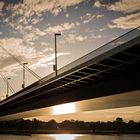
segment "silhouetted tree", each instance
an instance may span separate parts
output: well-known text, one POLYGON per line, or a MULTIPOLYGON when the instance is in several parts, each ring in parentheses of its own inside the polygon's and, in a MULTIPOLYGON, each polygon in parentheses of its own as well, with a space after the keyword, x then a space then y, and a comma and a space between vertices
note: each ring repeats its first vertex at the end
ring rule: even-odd
POLYGON ((22 119, 7 121, 0 122, 0 130, 18 130, 16 131, 23 130, 58 130, 56 129, 63 130, 80 130, 84 131, 87 130, 91 130, 95 132, 100 132, 111 131, 123 133, 124 132, 140 132, 140 122, 136 122, 132 120, 131 119, 128 123, 124 122, 124 121, 122 118, 118 117, 115 121, 111 122, 112 121, 104 122, 99 122, 101 121, 93 122, 87 122, 76 120, 66 120, 60 123, 58 123, 54 120, 51 120, 47 122, 41 121, 36 119, 30 120, 26 120, 22 119))

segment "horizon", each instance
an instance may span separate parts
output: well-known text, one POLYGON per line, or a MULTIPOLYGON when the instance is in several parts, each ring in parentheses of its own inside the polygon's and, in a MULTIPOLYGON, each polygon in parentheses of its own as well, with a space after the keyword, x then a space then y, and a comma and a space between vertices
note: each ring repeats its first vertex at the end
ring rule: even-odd
POLYGON ((43 121, 48 121, 54 119, 55 120, 58 122, 61 122, 65 120, 66 117, 68 120, 77 119, 75 120, 86 121, 84 122, 89 121, 105 121, 103 122, 111 121, 115 120, 118 117, 124 118, 122 119, 126 122, 128 122, 130 120, 135 120, 133 121, 139 122, 140 120, 140 107, 138 106, 134 107, 128 107, 112 109, 108 109, 93 111, 87 111, 75 113, 70 114, 58 115, 49 115, 37 117, 32 117, 26 118, 24 119, 29 119, 31 120, 35 118, 43 121), (51 116, 51 119, 50 118, 51 116))

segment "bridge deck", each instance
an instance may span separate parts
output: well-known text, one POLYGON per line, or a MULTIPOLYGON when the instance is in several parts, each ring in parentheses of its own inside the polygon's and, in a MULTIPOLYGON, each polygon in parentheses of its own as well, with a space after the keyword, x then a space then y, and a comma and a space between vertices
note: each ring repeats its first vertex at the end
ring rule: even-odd
MULTIPOLYGON (((139 28, 132 31, 105 45, 83 57, 59 70, 58 72, 59 76, 55 77, 55 73, 52 74, 31 85, 8 98, 0 102, 0 115, 8 113, 16 112, 20 111, 20 107, 23 106, 24 110, 28 110, 32 108, 36 108, 44 106, 48 106, 59 103, 59 101, 53 102, 49 101, 48 100, 54 97, 56 101, 57 95, 59 100, 59 94, 63 95, 68 94, 75 96, 72 100, 80 100, 80 96, 82 100, 86 98, 92 98, 110 95, 113 92, 109 93, 105 92, 101 94, 94 93, 90 90, 91 93, 86 97, 85 95, 78 95, 78 91, 84 88, 95 87, 99 85, 100 83, 104 83, 108 82, 108 84, 112 83, 116 79, 121 79, 121 77, 125 77, 122 81, 126 79, 128 81, 132 79, 134 80, 131 86, 128 88, 129 83, 124 91, 135 90, 139 90, 140 87, 139 82, 140 76, 139 72, 140 68, 140 32, 139 28), (41 103, 36 105, 37 101, 38 102, 44 100, 42 104, 41 103), (11 108, 17 108, 13 112, 11 108), (109 81, 112 80, 112 82, 109 81)), ((121 90, 118 88, 119 90, 115 89, 116 92, 112 94, 118 94, 121 90)), ((70 101, 69 99, 64 99, 66 100, 62 102, 70 101)), ((104 86, 99 88, 105 88, 104 86)))

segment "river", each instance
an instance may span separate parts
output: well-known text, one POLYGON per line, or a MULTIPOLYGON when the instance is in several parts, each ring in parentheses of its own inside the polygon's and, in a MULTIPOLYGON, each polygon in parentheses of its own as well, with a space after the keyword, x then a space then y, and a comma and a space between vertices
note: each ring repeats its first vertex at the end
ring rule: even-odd
POLYGON ((29 136, 24 136, 8 135, 0 135, 0 140, 140 140, 140 135, 89 135, 73 134, 48 134, 50 135, 44 134, 43 135, 41 134, 42 135, 36 134, 35 135, 29 136))

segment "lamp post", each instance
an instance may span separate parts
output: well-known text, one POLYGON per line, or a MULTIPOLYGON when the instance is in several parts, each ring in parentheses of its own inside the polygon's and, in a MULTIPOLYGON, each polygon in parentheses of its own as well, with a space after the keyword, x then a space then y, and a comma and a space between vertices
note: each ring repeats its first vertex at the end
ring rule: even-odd
POLYGON ((9 94, 9 80, 12 78, 7 78, 7 91, 6 98, 8 98, 9 94))
POLYGON ((61 33, 56 33, 54 34, 55 40, 55 62, 54 69, 57 77, 58 74, 57 71, 57 45, 56 36, 61 36, 61 33))
POLYGON ((25 65, 29 64, 27 63, 23 63, 23 80, 22 87, 24 90, 25 86, 25 65))

